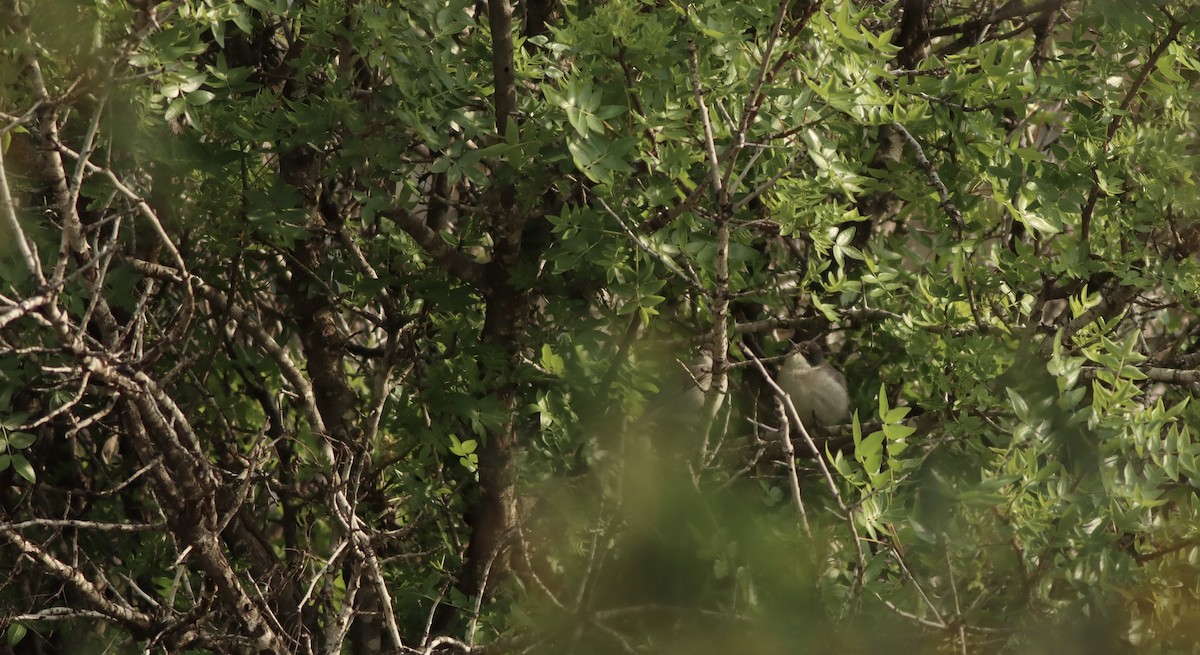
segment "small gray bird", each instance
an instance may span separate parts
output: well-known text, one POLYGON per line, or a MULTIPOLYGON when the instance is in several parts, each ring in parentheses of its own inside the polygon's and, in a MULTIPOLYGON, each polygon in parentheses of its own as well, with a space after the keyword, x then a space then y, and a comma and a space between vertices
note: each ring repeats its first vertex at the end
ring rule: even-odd
POLYGON ((788 394, 806 428, 844 423, 849 417, 850 404, 845 376, 825 360, 824 351, 818 343, 810 341, 800 344, 790 357, 785 360, 779 372, 778 383, 782 390, 788 394))

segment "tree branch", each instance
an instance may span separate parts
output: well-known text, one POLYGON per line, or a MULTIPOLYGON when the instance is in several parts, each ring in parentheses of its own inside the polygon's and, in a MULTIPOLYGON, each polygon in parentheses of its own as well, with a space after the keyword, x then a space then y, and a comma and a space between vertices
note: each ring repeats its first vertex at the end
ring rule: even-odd
POLYGON ((452 247, 424 222, 402 208, 396 208, 379 213, 380 215, 394 222, 411 237, 440 265, 454 276, 482 290, 487 288, 489 284, 484 267, 468 259, 459 251, 452 247))

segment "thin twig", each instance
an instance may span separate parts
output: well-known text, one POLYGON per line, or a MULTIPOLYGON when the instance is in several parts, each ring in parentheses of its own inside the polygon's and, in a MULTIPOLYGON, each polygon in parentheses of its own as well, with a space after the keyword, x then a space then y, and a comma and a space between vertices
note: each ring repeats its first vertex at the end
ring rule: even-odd
POLYGON ((919 167, 925 172, 940 198, 939 207, 950 216, 958 230, 965 230, 965 225, 962 214, 953 202, 948 189, 941 179, 935 168, 926 156, 922 147, 913 135, 902 125, 898 123, 892 123, 893 128, 901 135, 912 150, 919 167))
POLYGON ((689 71, 695 100, 700 114, 704 132, 704 139, 703 144, 709 160, 710 176, 717 202, 719 207, 726 204, 725 192, 719 167, 719 160, 715 146, 714 133, 708 109, 704 99, 704 91, 699 78, 697 49, 694 40, 689 38, 687 46, 689 57, 689 71))
POLYGON ((114 523, 67 519, 48 519, 38 518, 12 523, 0 523, 0 530, 20 530, 33 527, 46 527, 84 529, 111 532, 139 532, 160 530, 165 527, 165 523, 148 524, 126 523, 114 523))
POLYGON ((823 455, 800 418, 792 399, 783 391, 757 358, 752 360, 764 380, 786 407, 788 415, 798 428, 827 484, 828 488, 852 534, 857 563, 856 578, 856 590, 863 586, 866 564, 865 556, 852 511, 845 503, 823 455))
POLYGON ((653 249, 649 244, 643 242, 640 236, 633 232, 615 211, 602 198, 595 196, 596 200, 605 210, 609 215, 613 217, 637 248, 662 265, 669 271, 679 277, 691 287, 698 290, 703 288, 703 284, 698 279, 682 269, 671 259, 653 249))

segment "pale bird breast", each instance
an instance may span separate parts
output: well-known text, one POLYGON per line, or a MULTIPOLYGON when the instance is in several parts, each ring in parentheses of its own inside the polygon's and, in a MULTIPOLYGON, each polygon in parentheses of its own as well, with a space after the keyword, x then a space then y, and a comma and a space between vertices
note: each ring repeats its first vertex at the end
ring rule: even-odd
POLYGON ((844 422, 849 417, 849 399, 845 386, 839 375, 826 367, 814 368, 785 365, 781 371, 779 382, 782 389, 789 395, 801 419, 807 425, 830 425, 844 422))

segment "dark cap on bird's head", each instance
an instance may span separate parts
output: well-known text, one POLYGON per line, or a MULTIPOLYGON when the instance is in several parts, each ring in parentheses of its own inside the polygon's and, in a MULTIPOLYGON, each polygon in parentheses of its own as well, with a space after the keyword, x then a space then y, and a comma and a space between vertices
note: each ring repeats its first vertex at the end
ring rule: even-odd
POLYGON ((796 352, 803 355, 804 359, 811 367, 817 367, 826 362, 825 351, 821 344, 816 340, 807 340, 809 341, 792 342, 796 352))

